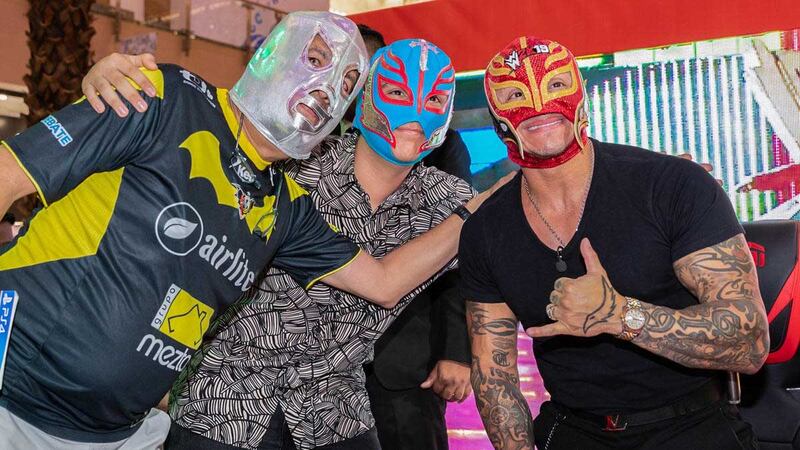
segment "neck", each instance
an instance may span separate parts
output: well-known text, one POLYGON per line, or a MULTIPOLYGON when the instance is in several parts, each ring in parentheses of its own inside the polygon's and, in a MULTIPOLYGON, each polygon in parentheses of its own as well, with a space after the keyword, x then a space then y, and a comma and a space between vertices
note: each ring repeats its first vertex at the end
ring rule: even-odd
POLYGON ((257 151, 260 157, 269 162, 273 162, 288 159, 287 155, 280 151, 259 132, 254 128, 228 96, 227 102, 234 115, 234 119, 237 124, 237 129, 241 128, 241 135, 247 139, 257 151))
MULTIPOLYGON (((566 211, 583 202, 587 184, 591 176, 594 157, 594 150, 590 140, 586 149, 567 162, 559 166, 545 169, 522 168, 523 178, 523 183, 527 183, 531 193, 539 205, 549 210, 566 211)), ((525 194, 523 185, 523 197, 525 194)))
POLYGON ((354 171, 356 179, 362 188, 369 196, 371 207, 373 211, 390 195, 398 189, 414 166, 398 166, 387 161, 370 148, 364 137, 360 136, 357 142, 355 152, 354 171))

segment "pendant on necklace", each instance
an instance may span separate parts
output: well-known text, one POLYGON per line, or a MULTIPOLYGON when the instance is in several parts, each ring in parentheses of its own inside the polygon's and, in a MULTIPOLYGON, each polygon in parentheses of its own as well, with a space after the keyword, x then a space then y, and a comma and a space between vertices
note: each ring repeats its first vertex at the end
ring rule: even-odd
POLYGON ((557 260, 555 266, 557 271, 561 273, 565 272, 567 269, 567 265, 565 261, 563 259, 563 254, 564 248, 563 246, 559 246, 556 251, 557 255, 557 260))
POLYGON ((244 191, 240 186, 234 184, 237 190, 236 192, 236 196, 238 207, 239 216, 240 220, 245 218, 244 217, 248 214, 252 208, 254 204, 254 200, 249 192, 244 191))

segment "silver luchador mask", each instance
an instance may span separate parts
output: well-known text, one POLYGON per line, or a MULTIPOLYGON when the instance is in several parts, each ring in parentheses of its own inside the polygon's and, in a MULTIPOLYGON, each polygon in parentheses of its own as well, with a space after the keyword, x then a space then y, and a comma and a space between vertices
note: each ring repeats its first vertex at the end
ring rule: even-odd
POLYGON ((367 52, 357 27, 350 19, 328 12, 294 12, 286 16, 274 29, 252 57, 243 75, 230 92, 230 99, 261 134, 285 154, 296 159, 307 159, 314 147, 338 125, 350 103, 358 94, 366 79, 368 62, 367 52), (311 65, 308 54, 309 47, 317 35, 331 51, 330 63, 319 66, 311 65), (358 81, 348 94, 344 92, 345 75, 352 70, 359 71, 358 81), (297 109, 303 105, 316 116, 317 120, 310 120, 297 109), (310 94, 320 90, 330 100, 327 105, 310 94))

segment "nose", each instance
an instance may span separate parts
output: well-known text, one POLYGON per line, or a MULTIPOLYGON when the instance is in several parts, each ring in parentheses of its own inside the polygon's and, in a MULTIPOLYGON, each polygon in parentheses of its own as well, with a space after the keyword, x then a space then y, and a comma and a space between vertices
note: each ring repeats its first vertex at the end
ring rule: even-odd
POLYGON ((311 92, 311 94, 316 100, 322 104, 327 108, 331 107, 330 106, 330 100, 328 94, 321 90, 316 90, 311 92))

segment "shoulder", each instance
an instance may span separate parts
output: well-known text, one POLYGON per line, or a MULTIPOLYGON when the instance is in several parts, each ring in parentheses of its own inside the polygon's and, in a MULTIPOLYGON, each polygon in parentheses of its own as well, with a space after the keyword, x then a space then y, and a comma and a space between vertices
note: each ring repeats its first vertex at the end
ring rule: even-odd
POLYGON ((288 160, 279 164, 283 171, 307 190, 316 190, 321 180, 325 177, 335 172, 338 165, 346 164, 347 154, 351 155, 355 140, 353 135, 347 134, 343 136, 328 136, 316 147, 312 151, 309 157, 304 160, 288 160))
POLYGON ((626 179, 631 181, 638 180, 648 184, 657 184, 668 181, 671 186, 680 180, 690 179, 700 182, 714 181, 712 177, 696 162, 675 156, 668 155, 655 151, 633 146, 600 142, 592 140, 599 158, 606 162, 607 168, 615 172, 620 179, 626 179))
POLYGON ((161 89, 162 94, 161 98, 171 98, 186 96, 190 98, 194 97, 198 99, 203 98, 207 102, 212 105, 216 103, 216 87, 197 74, 188 70, 181 66, 173 64, 159 64, 156 71, 142 70, 145 75, 153 82, 157 90, 161 89))
POLYGON ((469 218, 465 224, 462 233, 462 237, 465 233, 468 235, 478 233, 483 234, 483 230, 500 229, 507 228, 507 224, 510 213, 513 209, 522 207, 518 201, 520 198, 519 194, 521 187, 521 172, 518 172, 514 178, 499 189, 486 200, 483 203, 479 209, 469 218))
POLYGON ((453 199, 457 200, 461 203, 465 202, 473 197, 475 193, 470 184, 458 177, 443 171, 435 167, 421 165, 415 171, 415 175, 421 178, 423 191, 428 202, 434 204, 444 201, 453 199))

